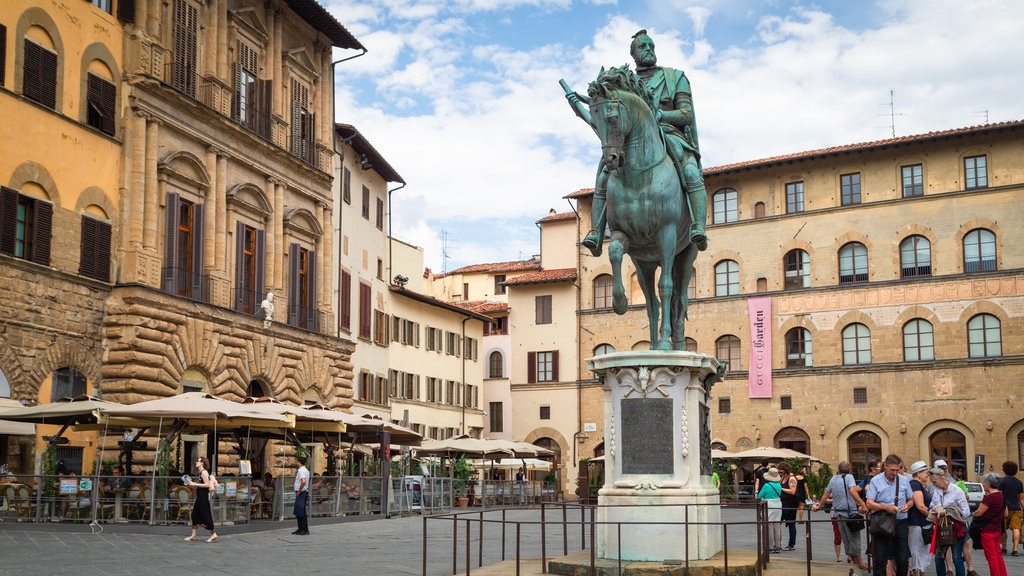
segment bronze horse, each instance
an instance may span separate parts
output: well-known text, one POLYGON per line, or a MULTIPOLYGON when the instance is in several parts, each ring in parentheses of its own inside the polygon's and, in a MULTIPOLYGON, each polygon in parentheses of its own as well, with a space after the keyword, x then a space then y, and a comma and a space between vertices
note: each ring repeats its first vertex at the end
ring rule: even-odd
POLYGON ((649 322, 651 349, 666 350, 685 350, 684 328, 688 301, 687 292, 698 250, 689 240, 691 218, 677 171, 667 153, 664 138, 656 120, 656 109, 647 85, 626 66, 602 71, 588 87, 590 122, 602 142, 602 164, 610 171, 607 187, 607 220, 612 235, 608 253, 613 272, 613 309, 620 315, 626 312, 627 302, 622 280, 621 264, 624 253, 632 259, 646 303, 649 322), (656 293, 655 276, 660 266, 661 272, 656 293))

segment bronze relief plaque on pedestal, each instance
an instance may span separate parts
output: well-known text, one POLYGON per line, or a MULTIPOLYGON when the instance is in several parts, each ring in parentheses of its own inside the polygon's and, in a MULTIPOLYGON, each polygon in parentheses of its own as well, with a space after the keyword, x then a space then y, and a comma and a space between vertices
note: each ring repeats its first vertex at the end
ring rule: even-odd
POLYGON ((621 453, 623 474, 673 474, 673 447, 674 443, 673 426, 673 400, 669 398, 628 398, 621 400, 621 453))

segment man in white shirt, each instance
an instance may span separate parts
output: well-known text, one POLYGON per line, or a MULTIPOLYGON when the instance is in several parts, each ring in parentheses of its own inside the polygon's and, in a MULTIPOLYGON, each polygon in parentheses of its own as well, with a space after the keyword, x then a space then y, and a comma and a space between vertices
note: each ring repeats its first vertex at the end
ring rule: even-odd
POLYGON ((291 534, 295 535, 309 535, 308 527, 307 506, 309 493, 310 477, 310 471, 306 468, 307 458, 304 456, 296 456, 300 465, 297 471, 294 484, 295 500, 293 511, 297 521, 298 529, 291 534))

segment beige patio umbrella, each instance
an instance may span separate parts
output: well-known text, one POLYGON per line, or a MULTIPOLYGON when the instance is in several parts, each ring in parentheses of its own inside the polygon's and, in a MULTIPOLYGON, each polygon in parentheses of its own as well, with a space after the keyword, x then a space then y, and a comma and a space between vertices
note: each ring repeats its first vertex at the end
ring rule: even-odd
POLYGON ((221 430, 241 427, 262 428, 295 428, 295 416, 281 412, 277 413, 237 402, 219 398, 202 392, 190 392, 183 394, 150 400, 128 405, 118 405, 100 410, 101 414, 109 420, 110 426, 132 426, 133 422, 148 421, 150 426, 161 420, 187 420, 189 428, 213 427, 221 430))
MULTIPOLYGON (((34 424, 9 420, 0 420, 0 435, 35 435, 35 428, 34 424)), ((0 411, 13 411, 17 412, 27 409, 16 400, 5 398, 0 398, 0 411)))
POLYGON ((415 451, 417 455, 449 456, 457 458, 464 454, 469 458, 492 458, 515 457, 515 453, 508 445, 502 445, 492 440, 487 440, 463 436, 459 436, 443 440, 424 440, 415 451))
POLYGON ((767 446, 763 446, 731 454, 727 458, 738 459, 757 459, 766 458, 770 460, 786 460, 795 458, 802 460, 821 462, 821 460, 812 456, 793 450, 785 448, 778 448, 767 446))

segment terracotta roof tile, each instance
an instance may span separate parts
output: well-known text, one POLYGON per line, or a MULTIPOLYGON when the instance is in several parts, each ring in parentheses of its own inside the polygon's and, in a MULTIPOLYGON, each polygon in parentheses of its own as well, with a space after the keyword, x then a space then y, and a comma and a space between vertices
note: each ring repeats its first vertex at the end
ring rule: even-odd
POLYGON ((588 188, 583 188, 563 197, 569 199, 574 199, 588 197, 592 196, 594 192, 594 187, 588 188))
POLYGON ((572 212, 567 212, 565 213, 557 213, 551 214, 537 221, 539 223, 545 223, 563 221, 572 220, 576 220, 576 213, 572 212))
POLYGON ((873 150, 901 144, 918 143, 955 136, 961 136, 977 134, 1009 128, 1014 129, 1024 127, 1024 120, 1019 120, 953 129, 867 142, 844 145, 742 162, 704 169, 705 176, 766 167, 798 160, 807 160, 812 158, 837 154, 873 150))
POLYGON ((570 281, 575 280, 577 276, 575 267, 558 269, 543 270, 525 274, 510 279, 505 282, 506 285, 519 285, 545 283, 553 282, 570 281))
POLYGON ((488 315, 491 314, 508 312, 509 308, 508 303, 504 302, 476 301, 469 301, 467 302, 457 302, 455 305, 478 314, 488 315))
POLYGON ((538 259, 525 260, 468 265, 448 272, 443 274, 438 274, 433 277, 437 278, 441 278, 449 275, 486 272, 491 273, 514 272, 536 270, 540 270, 540 263, 538 259))

